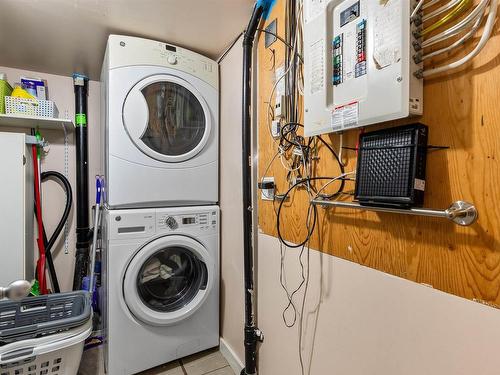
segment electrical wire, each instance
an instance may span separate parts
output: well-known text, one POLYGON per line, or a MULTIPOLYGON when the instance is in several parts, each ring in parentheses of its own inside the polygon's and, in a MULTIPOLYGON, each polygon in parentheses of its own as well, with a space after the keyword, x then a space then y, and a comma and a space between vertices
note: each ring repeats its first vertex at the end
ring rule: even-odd
POLYGON ((434 31, 444 25, 455 19, 465 12, 466 9, 472 5, 472 0, 462 0, 451 12, 447 14, 435 23, 427 27, 421 32, 421 36, 424 36, 434 31))
POLYGON ((474 50, 464 57, 452 63, 436 68, 428 70, 424 70, 423 74, 424 78, 450 70, 462 67, 468 62, 476 56, 483 49, 486 44, 492 33, 493 29, 496 19, 498 0, 491 0, 489 6, 489 12, 484 29, 484 30, 480 39, 474 50))
POLYGON ((476 21, 472 29, 466 34, 458 40, 452 44, 444 48, 429 53, 422 56, 422 60, 427 60, 439 55, 450 51, 462 45, 474 36, 481 24, 483 19, 484 12, 476 21))
POLYGON ((303 254, 306 247, 309 248, 308 244, 309 242, 303 245, 300 252, 298 257, 301 270, 301 280, 299 284, 290 294, 284 280, 285 268, 285 252, 284 250, 285 246, 280 241, 280 284, 282 288, 285 292, 288 300, 286 307, 282 310, 282 319, 284 323, 287 328, 292 328, 295 324, 297 320, 297 310, 295 305, 293 301, 293 298, 300 290, 305 283, 306 280, 304 264, 302 260, 303 254), (286 316, 289 309, 293 312, 291 323, 287 320, 286 316))
MULTIPOLYGON (((287 190, 279 204, 277 217, 276 220, 276 224, 278 237, 282 243, 286 246, 290 248, 297 248, 303 246, 309 240, 312 235, 312 231, 309 231, 305 239, 297 244, 293 244, 286 241, 283 237, 281 231, 281 212, 283 204, 292 191, 304 183, 319 180, 330 180, 335 179, 343 181, 343 176, 338 176, 336 177, 309 177, 296 182, 287 190)), ((316 223, 317 215, 317 211, 316 206, 313 206, 313 219, 312 228, 313 230, 316 223)))
MULTIPOLYGON (((332 147, 320 136, 316 136, 316 138, 320 141, 327 147, 334 157, 338 164, 341 174, 345 174, 345 167, 338 155, 332 147)), ((327 199, 332 199, 336 197, 341 194, 344 189, 345 185, 345 180, 342 179, 341 182, 340 186, 337 192, 333 194, 327 195, 323 195, 320 197, 327 199)))
POLYGON ((244 31, 243 31, 238 34, 238 35, 229 45, 223 52, 220 57, 216 60, 217 64, 220 64, 224 59, 230 51, 238 41, 244 33, 244 31))
POLYGON ((482 18, 484 14, 486 6, 487 6, 490 0, 481 0, 481 2, 476 6, 474 10, 465 17, 461 21, 449 28, 440 33, 433 36, 423 41, 422 46, 423 48, 427 48, 437 43, 441 42, 458 34, 467 29, 480 17, 482 18))
POLYGON ((422 7, 424 3, 425 0, 420 0, 417 4, 410 16, 410 22, 413 21, 413 20, 422 7))
POLYGON ((458 4, 464 1, 465 0, 450 0, 452 1, 448 1, 448 3, 438 8, 431 12, 427 13, 423 15, 422 20, 424 22, 436 17, 443 13, 452 8, 458 4))
POLYGON ((340 178, 343 181, 347 180, 344 178, 350 175, 354 175, 356 172, 353 171, 351 172, 344 173, 341 175, 333 178, 325 184, 317 191, 316 196, 311 199, 311 201, 321 196, 321 192, 334 182, 339 180, 340 178))
POLYGON ((423 10, 427 9, 435 5, 441 1, 442 0, 430 0, 432 1, 424 2, 424 3, 422 7, 423 10))
MULTIPOLYGON (((291 50, 293 50, 293 46, 288 43, 287 41, 277 34, 273 32, 260 28, 257 29, 257 30, 264 33, 271 35, 275 37, 280 41, 288 48, 291 50)), ((302 61, 303 61, 303 58, 301 54, 297 53, 296 52, 297 57, 302 61)))

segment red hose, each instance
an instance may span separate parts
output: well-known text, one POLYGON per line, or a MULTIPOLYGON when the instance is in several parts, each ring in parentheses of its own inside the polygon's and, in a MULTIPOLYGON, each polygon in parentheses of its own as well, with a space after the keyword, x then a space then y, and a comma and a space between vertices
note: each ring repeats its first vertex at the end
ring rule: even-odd
POLYGON ((36 145, 32 145, 33 168, 34 178, 34 183, 35 195, 37 220, 38 236, 37 241, 39 252, 39 258, 37 262, 37 276, 39 284, 40 292, 42 294, 47 294, 46 275, 46 263, 45 246, 43 238, 43 226, 41 204, 39 173, 39 169, 37 157, 37 149, 36 145))

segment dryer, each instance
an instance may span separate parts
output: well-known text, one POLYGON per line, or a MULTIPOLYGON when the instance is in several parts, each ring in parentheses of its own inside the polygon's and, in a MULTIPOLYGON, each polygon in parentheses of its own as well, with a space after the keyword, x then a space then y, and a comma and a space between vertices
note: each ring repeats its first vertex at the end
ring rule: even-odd
POLYGON ((101 76, 102 109, 104 165, 107 192, 106 203, 109 208, 159 207, 216 204, 218 200, 218 66, 216 62, 189 50, 161 42, 127 36, 109 35, 101 76))
POLYGON ((106 336, 105 343, 105 365, 109 375, 127 375, 136 373, 191 354, 219 345, 219 209, 215 206, 197 207, 154 209, 106 210, 103 222, 104 248, 103 278, 105 287, 103 306, 106 336))

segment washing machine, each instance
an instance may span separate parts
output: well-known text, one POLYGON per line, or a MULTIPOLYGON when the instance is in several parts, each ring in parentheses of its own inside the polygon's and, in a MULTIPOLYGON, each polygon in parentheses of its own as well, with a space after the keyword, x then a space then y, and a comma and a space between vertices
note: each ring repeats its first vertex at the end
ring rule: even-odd
POLYGON ((111 210, 105 211, 103 223, 103 277, 104 285, 103 302, 105 329, 105 364, 108 375, 127 375, 136 373, 209 348, 219 346, 219 210, 217 206, 197 207, 111 210))
POLYGON ((107 193, 106 204, 111 208, 135 208, 198 205, 210 205, 218 202, 218 64, 206 57, 183 48, 161 42, 134 37, 109 35, 101 76, 103 138, 104 166, 107 193))

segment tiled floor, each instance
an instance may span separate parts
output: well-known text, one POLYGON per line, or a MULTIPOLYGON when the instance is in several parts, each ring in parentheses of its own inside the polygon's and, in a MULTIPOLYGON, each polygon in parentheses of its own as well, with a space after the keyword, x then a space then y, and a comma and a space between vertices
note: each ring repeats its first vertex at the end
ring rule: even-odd
POLYGON ((211 350, 205 351, 159 367, 140 373, 140 375, 235 375, 233 371, 226 360, 217 348, 211 350))
MULTIPOLYGON (((140 373, 139 375, 236 375, 233 371, 226 360, 222 355, 218 349, 211 349, 182 359, 140 373)), ((102 374, 102 368, 96 369, 95 365, 100 362, 101 354, 99 349, 92 349, 91 351, 85 352, 82 361, 80 368, 79 375, 102 374)))

